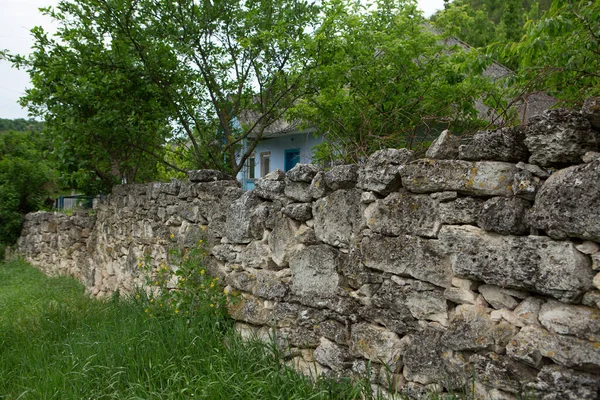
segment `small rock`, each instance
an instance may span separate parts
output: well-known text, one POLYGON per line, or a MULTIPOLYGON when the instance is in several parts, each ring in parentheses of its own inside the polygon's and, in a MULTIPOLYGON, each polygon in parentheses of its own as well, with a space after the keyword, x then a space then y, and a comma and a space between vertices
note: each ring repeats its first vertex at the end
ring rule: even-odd
POLYGON ((600 251, 600 247, 597 243, 589 241, 584 241, 583 243, 575 246, 577 250, 585 254, 592 254, 596 253, 600 251))
POLYGON ((227 180, 235 180, 232 177, 220 171, 216 170, 192 170, 187 173, 189 181, 194 182, 207 182, 227 180))
POLYGON ((311 183, 311 182, 319 170, 318 167, 311 164, 297 164, 293 168, 286 173, 286 178, 293 182, 311 183))
POLYGON ((515 309, 519 303, 512 297, 502 293, 501 288, 495 285, 481 285, 478 289, 479 291, 484 297, 489 304, 496 309, 501 309, 505 308, 511 310, 515 309))
POLYGON ((454 159, 458 158, 459 152, 460 141, 460 137, 454 136, 447 130, 444 130, 432 143, 428 149, 426 153, 426 158, 437 159, 454 159))
POLYGON ((584 163, 589 163, 591 162, 600 160, 600 152, 597 152, 589 151, 585 153, 581 158, 584 163))
POLYGON ((471 280, 457 277, 453 277, 451 282, 453 287, 462 288, 471 291, 477 290, 477 289, 481 283, 476 281, 471 280))
POLYGON ((430 196, 434 199, 438 200, 440 203, 456 199, 458 197, 458 193, 454 191, 447 191, 445 192, 441 192, 431 193, 430 196))
POLYGON ((485 202, 482 209, 477 222, 478 226, 485 230, 507 235, 521 235, 529 233, 529 228, 525 220, 525 216, 530 207, 529 201, 515 197, 510 198, 500 197, 495 197, 485 202))
POLYGON ((600 310, 600 291, 595 290, 585 293, 582 299, 582 304, 591 307, 599 308, 600 310))
POLYGON ((463 288, 452 287, 448 288, 444 291, 444 297, 449 300, 457 304, 475 304, 477 296, 473 291, 463 288))
POLYGON ((330 170, 325 173, 324 177, 326 185, 332 190, 345 189, 351 189, 355 187, 358 177, 358 173, 359 167, 356 165, 340 165, 334 167, 330 170))
POLYGON ((539 320, 544 327, 550 331, 564 335, 572 335, 582 339, 586 339, 592 341, 600 341, 600 310, 588 307, 576 305, 568 305, 556 301, 550 300, 542 306, 539 315, 539 320))
POLYGON ((520 170, 526 171, 537 177, 542 178, 548 178, 551 174, 537 165, 524 163, 525 162, 519 162, 516 164, 516 168, 520 170))
POLYGON ((591 97, 585 100, 581 110, 581 114, 586 118, 587 118, 593 128, 600 129, 600 97, 591 97))

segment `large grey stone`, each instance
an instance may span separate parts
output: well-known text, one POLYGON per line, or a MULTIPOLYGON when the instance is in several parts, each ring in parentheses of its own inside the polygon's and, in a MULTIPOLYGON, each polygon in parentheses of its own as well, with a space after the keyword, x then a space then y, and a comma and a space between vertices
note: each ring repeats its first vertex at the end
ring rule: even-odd
POLYGON ((301 250, 294 253, 290 260, 290 266, 292 273, 292 291, 297 295, 315 296, 322 298, 334 297, 342 279, 338 273, 339 266, 342 262, 342 255, 334 248, 327 245, 307 246, 301 250))
POLYGON ((570 167, 559 171, 552 175, 544 184, 536 196, 536 201, 529 217, 530 223, 534 228, 546 230, 552 236, 569 236, 592 240, 600 242, 600 194, 600 160, 581 165, 570 167))
POLYGON ((514 197, 510 198, 498 197, 494 197, 485 202, 477 220, 477 224, 480 228, 505 235, 513 234, 514 235, 522 235, 529 233, 529 227, 526 222, 526 214, 530 208, 530 203, 526 200, 514 197))
POLYGON ((536 291, 540 293, 552 296, 562 301, 574 302, 585 292, 590 289, 593 276, 589 258, 577 251, 572 243, 554 241, 546 237, 536 236, 519 237, 499 235, 485 232, 477 227, 466 226, 443 226, 439 234, 440 240, 454 256, 452 258, 452 270, 457 275, 504 287, 536 291))
POLYGON ((408 190, 415 193, 426 193, 448 191, 455 191, 469 195, 498 196, 512 196, 512 183, 517 170, 514 164, 490 161, 474 162, 459 160, 442 160, 422 159, 410 163, 400 171, 403 186, 408 190))
POLYGON ((348 247, 353 237, 358 231, 361 219, 360 200, 361 193, 360 190, 352 189, 345 190, 341 189, 334 192, 329 195, 314 202, 312 212, 314 219, 314 227, 317 238, 322 241, 331 245, 341 247, 348 247))
POLYGON ((510 393, 519 394, 523 392, 523 386, 536 380, 538 371, 535 369, 517 362, 511 358, 493 353, 475 354, 469 358, 469 363, 472 364, 476 380, 485 384, 510 393))
POLYGON ((296 164, 293 168, 286 173, 286 178, 294 182, 301 182, 310 183, 319 170, 315 165, 307 164, 296 164))
POLYGON ((549 301, 542 306, 539 315, 539 320, 544 327, 550 331, 556 333, 575 336, 582 339, 586 339, 591 341, 600 342, 600 310, 583 306, 577 306, 564 304, 556 301, 549 301))
POLYGON ((556 334, 539 327, 531 325, 523 327, 519 333, 511 340, 507 347, 507 355, 521 362, 538 368, 541 367, 543 357, 549 358, 556 363, 566 367, 587 370, 598 373, 600 372, 600 343, 579 339, 573 337, 556 334))
POLYGON ((397 372, 402 366, 402 356, 407 347, 407 343, 401 339, 397 334, 386 329, 375 325, 362 323, 352 325, 350 340, 350 350, 357 355, 361 356, 371 361, 383 364, 388 366, 392 372, 397 372))
POLYGON ((531 394, 536 400, 597 400, 600 390, 600 376, 569 369, 556 365, 547 365, 542 368, 537 377, 536 381, 526 385, 526 392, 531 394))
POLYGON ((401 190, 390 195, 369 205, 365 211, 365 218, 367 225, 373 232, 395 236, 403 234, 409 234, 427 237, 435 237, 441 226, 440 219, 437 210, 437 202, 427 195, 415 195, 405 191, 401 190))
POLYGON ((461 145, 459 149, 459 158, 465 160, 470 160, 477 161, 482 160, 503 161, 510 162, 527 161, 529 155, 529 151, 523 142, 525 138, 524 127, 515 127, 503 128, 492 131, 479 131, 467 140, 467 144, 461 145))
POLYGON ((259 197, 270 200, 274 200, 282 198, 284 194, 285 187, 284 174, 282 170, 276 169, 262 178, 255 180, 255 186, 254 191, 259 197))
POLYGON ((334 191, 340 189, 350 189, 354 188, 358 179, 359 166, 351 164, 353 165, 342 165, 336 166, 332 168, 324 174, 325 185, 326 184, 328 188, 334 191))
POLYGON ((289 204, 282 209, 282 213, 293 219, 300 221, 306 221, 312 218, 312 205, 308 203, 293 203, 289 204))
POLYGON ((461 197, 463 198, 458 198, 454 201, 440 203, 438 207, 440 222, 444 224, 475 224, 481 212, 484 202, 483 200, 471 197, 461 197))
POLYGON ((593 128, 600 130, 600 97, 590 97, 585 100, 581 110, 581 114, 586 118, 587 118, 593 128))
POLYGON ((529 163, 546 167, 550 166, 559 167, 582 163, 581 157, 587 152, 597 150, 600 145, 600 132, 591 129, 591 125, 587 118, 577 113, 573 113, 563 109, 546 110, 541 116, 532 118, 526 128, 526 138, 524 142, 531 153, 529 163))
POLYGON ((310 183, 293 181, 286 177, 285 184, 284 192, 285 196, 293 201, 300 202, 312 202, 312 196, 310 192, 310 183))
POLYGON ((271 257, 276 264, 280 267, 287 266, 290 259, 293 254, 298 248, 298 244, 295 239, 295 234, 300 225, 299 222, 281 215, 276 220, 274 227, 268 238, 268 243, 271 253, 271 257))
POLYGON ((234 320, 246 322, 255 325, 265 325, 270 322, 273 312, 264 306, 264 301, 248 294, 244 294, 244 295, 229 303, 227 307, 230 315, 234 320))
POLYGON ((508 295, 504 293, 500 287, 493 285, 481 285, 478 289, 485 299, 490 305, 496 309, 501 309, 505 308, 511 310, 515 309, 519 303, 513 297, 508 295))
POLYGON ((448 377, 444 361, 443 354, 447 349, 442 340, 443 331, 433 329, 429 328, 415 334, 405 352, 403 357, 404 365, 403 373, 407 380, 423 384, 427 384, 445 381, 448 377))
POLYGON ((504 348, 515 334, 517 333, 517 329, 509 323, 503 322, 497 323, 491 320, 490 315, 486 313, 482 308, 471 305, 461 305, 456 308, 456 314, 449 327, 442 339, 445 346, 453 350, 462 351, 475 351, 488 350, 498 352, 502 352, 504 348))
POLYGON ((444 130, 432 143, 428 149, 426 153, 426 158, 437 159, 454 159, 458 158, 459 152, 460 141, 460 137, 454 136, 447 130, 444 130))
POLYGON ((404 167, 413 157, 413 152, 404 148, 402 149, 390 149, 380 150, 372 154, 367 161, 365 165, 360 168, 357 186, 362 189, 379 193, 385 195, 399 188, 402 183, 399 173, 404 167))
POLYGON ((408 276, 429 282, 441 287, 449 287, 451 283, 450 259, 445 253, 437 240, 429 240, 414 236, 404 235, 397 237, 390 237, 379 235, 363 238, 361 245, 363 263, 370 268, 403 276, 408 276))
POLYGON ((351 358, 348 349, 341 346, 325 338, 321 338, 319 346, 314 350, 314 359, 318 362, 330 368, 335 371, 341 371, 352 366, 351 358))

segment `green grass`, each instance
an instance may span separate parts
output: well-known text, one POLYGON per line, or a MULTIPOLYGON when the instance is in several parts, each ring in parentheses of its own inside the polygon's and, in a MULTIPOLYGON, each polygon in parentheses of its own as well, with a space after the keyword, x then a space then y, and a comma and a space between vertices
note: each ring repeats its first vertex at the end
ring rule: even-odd
POLYGON ((314 382, 282 366, 278 352, 258 342, 243 343, 233 329, 230 321, 210 315, 198 315, 191 318, 175 315, 148 316, 143 300, 113 298, 104 302, 87 298, 80 283, 68 277, 48 278, 23 261, 15 260, 0 265, 0 399, 306 399, 347 399, 360 398, 364 392, 359 385, 322 379, 314 382))

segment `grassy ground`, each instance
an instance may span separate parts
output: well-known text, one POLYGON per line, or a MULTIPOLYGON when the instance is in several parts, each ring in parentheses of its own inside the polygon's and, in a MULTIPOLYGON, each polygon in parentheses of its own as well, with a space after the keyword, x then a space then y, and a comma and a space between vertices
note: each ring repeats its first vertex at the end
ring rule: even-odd
POLYGON ((361 387, 324 380, 315 383, 281 366, 277 353, 258 343, 243 344, 233 330, 229 321, 209 315, 198 315, 191 318, 174 314, 149 317, 143 300, 114 298, 104 302, 90 299, 84 293, 83 287, 73 279, 64 277, 48 278, 21 260, 0 264, 0 399, 303 399, 349 399, 361 397, 361 387))

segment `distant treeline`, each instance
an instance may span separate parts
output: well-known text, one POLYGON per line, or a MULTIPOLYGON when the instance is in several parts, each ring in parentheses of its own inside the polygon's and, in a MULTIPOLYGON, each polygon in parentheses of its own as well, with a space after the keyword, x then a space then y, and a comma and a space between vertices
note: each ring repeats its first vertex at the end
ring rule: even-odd
POLYGON ((0 118, 0 132, 13 131, 17 131, 21 132, 28 131, 42 131, 45 122, 38 121, 34 119, 25 119, 21 118, 15 119, 6 119, 0 118))

